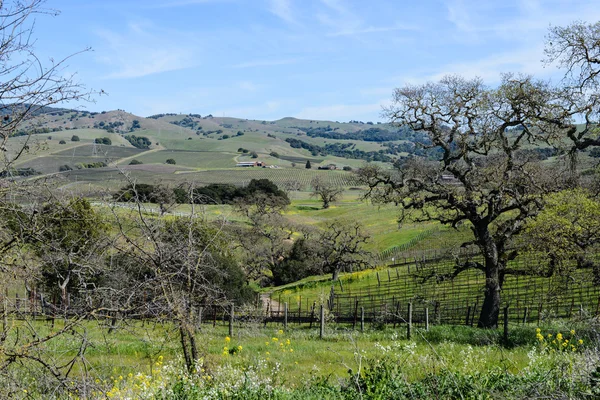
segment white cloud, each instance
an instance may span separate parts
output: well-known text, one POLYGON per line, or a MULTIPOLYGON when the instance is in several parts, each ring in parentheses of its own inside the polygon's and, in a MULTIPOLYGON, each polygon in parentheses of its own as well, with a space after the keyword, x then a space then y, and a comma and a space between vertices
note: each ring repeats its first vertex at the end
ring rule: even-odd
POLYGON ((293 24, 298 24, 294 16, 292 9, 291 0, 269 0, 269 11, 278 17, 287 22, 293 24))
POLYGON ((275 66, 295 64, 300 60, 297 59, 276 59, 272 60, 256 60, 244 62, 238 64, 232 65, 232 68, 247 68, 264 67, 275 66))
POLYGON ((389 100, 382 100, 378 102, 367 104, 357 104, 351 105, 345 104, 341 104, 326 106, 316 106, 304 108, 293 117, 304 119, 329 120, 341 120, 360 119, 364 120, 379 119, 383 107, 389 104, 389 100))
POLYGON ((100 30, 96 32, 103 42, 96 50, 99 60, 115 68, 105 78, 111 79, 136 78, 159 73, 184 69, 197 65, 194 55, 194 46, 190 42, 186 46, 179 36, 172 32, 161 32, 147 23, 133 23, 128 26, 127 32, 121 33, 105 30, 100 30))
POLYGON ((149 4, 144 8, 171 8, 198 5, 214 3, 221 3, 233 1, 234 0, 176 0, 174 1, 163 1, 153 4, 149 4))
POLYGON ((418 28, 410 26, 394 25, 395 26, 379 27, 375 27, 371 26, 352 29, 345 29, 335 32, 328 34, 328 36, 336 37, 337 36, 347 36, 364 34, 377 33, 382 33, 395 31, 414 30, 418 30, 418 28))
POLYGON ((250 81, 243 81, 238 84, 239 89, 246 91, 253 92, 259 89, 260 87, 260 85, 258 85, 250 81))
POLYGON ((281 108, 282 104, 280 101, 271 100, 258 105, 237 107, 218 110, 213 115, 223 115, 231 117, 255 119, 269 119, 273 118, 273 113, 277 112, 281 108))
POLYGON ((501 73, 513 72, 536 75, 537 76, 547 75, 551 72, 544 67, 541 61, 543 57, 543 45, 536 48, 517 50, 499 54, 495 54, 478 60, 466 62, 454 63, 446 65, 441 67, 439 72, 429 76, 428 79, 435 81, 448 74, 458 74, 467 78, 480 77, 485 82, 490 83, 499 81, 501 77, 501 73))

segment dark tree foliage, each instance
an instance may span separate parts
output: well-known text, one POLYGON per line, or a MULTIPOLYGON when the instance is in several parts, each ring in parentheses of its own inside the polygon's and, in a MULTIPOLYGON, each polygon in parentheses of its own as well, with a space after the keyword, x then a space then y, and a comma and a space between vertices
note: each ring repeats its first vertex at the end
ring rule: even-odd
POLYGON ((151 140, 146 137, 143 136, 127 135, 123 137, 130 142, 134 147, 141 149, 148 149, 152 143, 151 140))
POLYGON ((112 143, 111 139, 107 137, 102 137, 104 138, 96 138, 95 141, 96 144, 111 145, 112 145, 112 143))
POLYGON ((321 273, 315 261, 317 256, 316 243, 304 238, 300 238, 294 242, 290 251, 286 258, 280 263, 274 265, 272 269, 273 281, 274 285, 278 286, 294 282, 315 274, 321 273))
POLYGON ((354 148, 356 144, 352 143, 328 143, 324 146, 319 146, 294 138, 287 138, 286 140, 292 148, 302 148, 310 151, 313 156, 322 155, 324 156, 329 155, 340 157, 355 159, 363 159, 367 161, 373 161, 392 162, 393 160, 390 156, 386 155, 383 150, 375 152, 376 151, 365 151, 354 148))

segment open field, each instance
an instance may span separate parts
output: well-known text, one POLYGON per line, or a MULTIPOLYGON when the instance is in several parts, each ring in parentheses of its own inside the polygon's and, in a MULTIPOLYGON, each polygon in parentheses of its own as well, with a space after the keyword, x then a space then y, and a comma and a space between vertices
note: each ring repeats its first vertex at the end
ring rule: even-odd
POLYGON ((145 164, 154 163, 164 164, 167 159, 174 159, 178 165, 180 165, 191 168, 214 169, 235 167, 236 163, 234 157, 237 155, 232 153, 214 152, 188 151, 178 150, 163 150, 142 155, 135 158, 145 164))
MULTIPOLYGON (((501 332, 497 330, 484 331, 466 327, 432 326, 429 331, 415 327, 411 340, 406 340, 404 327, 360 331, 327 325, 324 338, 320 340, 318 329, 305 326, 290 326, 285 331, 281 325, 262 326, 259 321, 235 323, 232 337, 221 323, 209 321, 199 326, 198 336, 201 358, 195 371, 186 371, 182 364, 176 329, 169 324, 120 320, 113 333, 108 333, 110 324, 101 320, 84 322, 75 329, 73 335, 86 337, 87 348, 84 353, 67 337, 59 337, 50 344, 58 362, 67 362, 80 354, 70 371, 69 381, 89 380, 86 386, 77 385, 78 392, 88 398, 179 398, 172 394, 180 390, 189 395, 223 399, 236 395, 242 398, 259 398, 266 395, 270 398, 319 399, 328 398, 363 399, 371 389, 389 393, 401 390, 405 394, 398 398, 416 399, 448 393, 442 399, 459 389, 462 394, 484 398, 491 393, 509 398, 529 397, 526 393, 567 393, 573 399, 589 387, 588 377, 598 356, 592 349, 598 335, 592 328, 576 323, 553 323, 540 325, 541 333, 555 335, 560 332, 580 347, 574 352, 550 353, 536 338, 536 325, 516 326, 511 328, 509 342, 502 345, 501 332), (560 386, 551 384, 556 376, 563 380, 560 386), (366 386, 351 386, 360 382, 366 386)), ((21 392, 19 398, 36 398, 44 393, 35 382, 39 377, 35 368, 21 374, 26 393, 21 392)), ((65 321, 57 319, 52 329, 49 323, 33 321, 41 335, 61 328, 65 321)))

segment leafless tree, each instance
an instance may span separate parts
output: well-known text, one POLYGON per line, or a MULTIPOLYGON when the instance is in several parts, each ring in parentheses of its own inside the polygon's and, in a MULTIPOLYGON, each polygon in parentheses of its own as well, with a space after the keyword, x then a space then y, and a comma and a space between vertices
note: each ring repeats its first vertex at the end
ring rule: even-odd
POLYGON ((518 251, 512 247, 512 239, 522 231, 527 220, 537 214, 543 206, 543 199, 546 194, 567 187, 569 176, 558 169, 550 170, 531 154, 523 150, 525 145, 543 145, 553 138, 563 136, 569 124, 568 116, 563 113, 561 94, 546 84, 525 76, 505 75, 499 87, 494 89, 486 88, 479 79, 468 80, 455 76, 447 76, 439 82, 401 88, 394 91, 394 103, 385 113, 392 122, 427 134, 429 141, 422 146, 438 150, 440 159, 434 162, 416 158, 396 163, 395 170, 385 170, 376 166, 367 166, 360 169, 357 176, 370 188, 366 196, 378 201, 400 204, 403 219, 409 211, 415 211, 411 217, 417 221, 437 221, 455 227, 464 221, 468 222, 473 234, 473 241, 468 243, 478 246, 484 262, 469 261, 457 266, 454 275, 471 268, 482 270, 486 277, 484 300, 478 326, 488 328, 497 326, 502 286, 506 275, 526 273, 510 267, 509 262, 517 257, 518 251))
POLYGON ((8 139, 19 129, 26 129, 32 126, 34 117, 44 111, 44 107, 76 100, 89 100, 90 92, 85 90, 75 79, 74 74, 65 76, 65 69, 70 56, 62 59, 45 61, 36 56, 35 42, 33 28, 35 16, 40 14, 57 15, 58 11, 42 8, 44 0, 34 0, 18 1, 0 1, 0 88, 0 148, 2 155, 3 170, 9 169, 11 165, 27 148, 28 139, 9 152, 7 146, 8 139))
POLYGON ((329 208, 330 203, 337 201, 341 196, 343 192, 343 188, 327 181, 320 177, 315 177, 311 182, 312 189, 311 197, 315 197, 319 199, 322 203, 322 208, 325 209, 329 208))
POLYGON ((192 204, 192 210, 188 217, 165 218, 146 212, 144 204, 136 201, 134 209, 113 208, 113 224, 118 227, 119 236, 115 243, 117 254, 114 266, 123 270, 130 295, 122 298, 119 307, 132 313, 170 322, 177 329, 186 366, 190 369, 194 368, 202 350, 196 340, 198 328, 198 313, 201 307, 220 304, 226 306, 233 301, 243 301, 246 295, 251 292, 245 283, 245 277, 232 256, 231 240, 226 235, 224 229, 225 221, 209 223, 198 217, 192 204))
POLYGON ((322 231, 315 236, 316 244, 315 248, 316 256, 315 262, 319 264, 322 273, 332 273, 332 280, 338 280, 340 272, 366 268, 371 265, 371 256, 369 252, 364 249, 364 245, 369 241, 370 237, 358 222, 352 223, 338 219, 328 222, 322 231))

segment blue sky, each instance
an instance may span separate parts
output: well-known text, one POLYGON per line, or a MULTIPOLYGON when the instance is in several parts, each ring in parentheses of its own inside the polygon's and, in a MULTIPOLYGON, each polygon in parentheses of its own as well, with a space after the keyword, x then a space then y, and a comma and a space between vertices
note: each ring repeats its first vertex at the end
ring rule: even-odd
POLYGON ((438 79, 445 74, 455 73, 470 77, 478 76, 491 85, 497 83, 502 72, 522 72, 549 79, 558 79, 557 69, 542 65, 544 37, 550 25, 565 25, 575 20, 595 22, 600 19, 598 0, 509 1, 425 0, 180 0, 48 0, 45 7, 62 11, 58 17, 38 16, 35 29, 38 52, 42 59, 63 57, 88 47, 93 49, 70 59, 64 73, 77 72, 77 79, 91 89, 107 91, 108 95, 96 97, 96 103, 85 105, 91 111, 121 109, 143 116, 164 112, 209 114, 272 120, 288 116, 311 119, 380 121, 381 106, 388 104, 394 87, 438 79))

